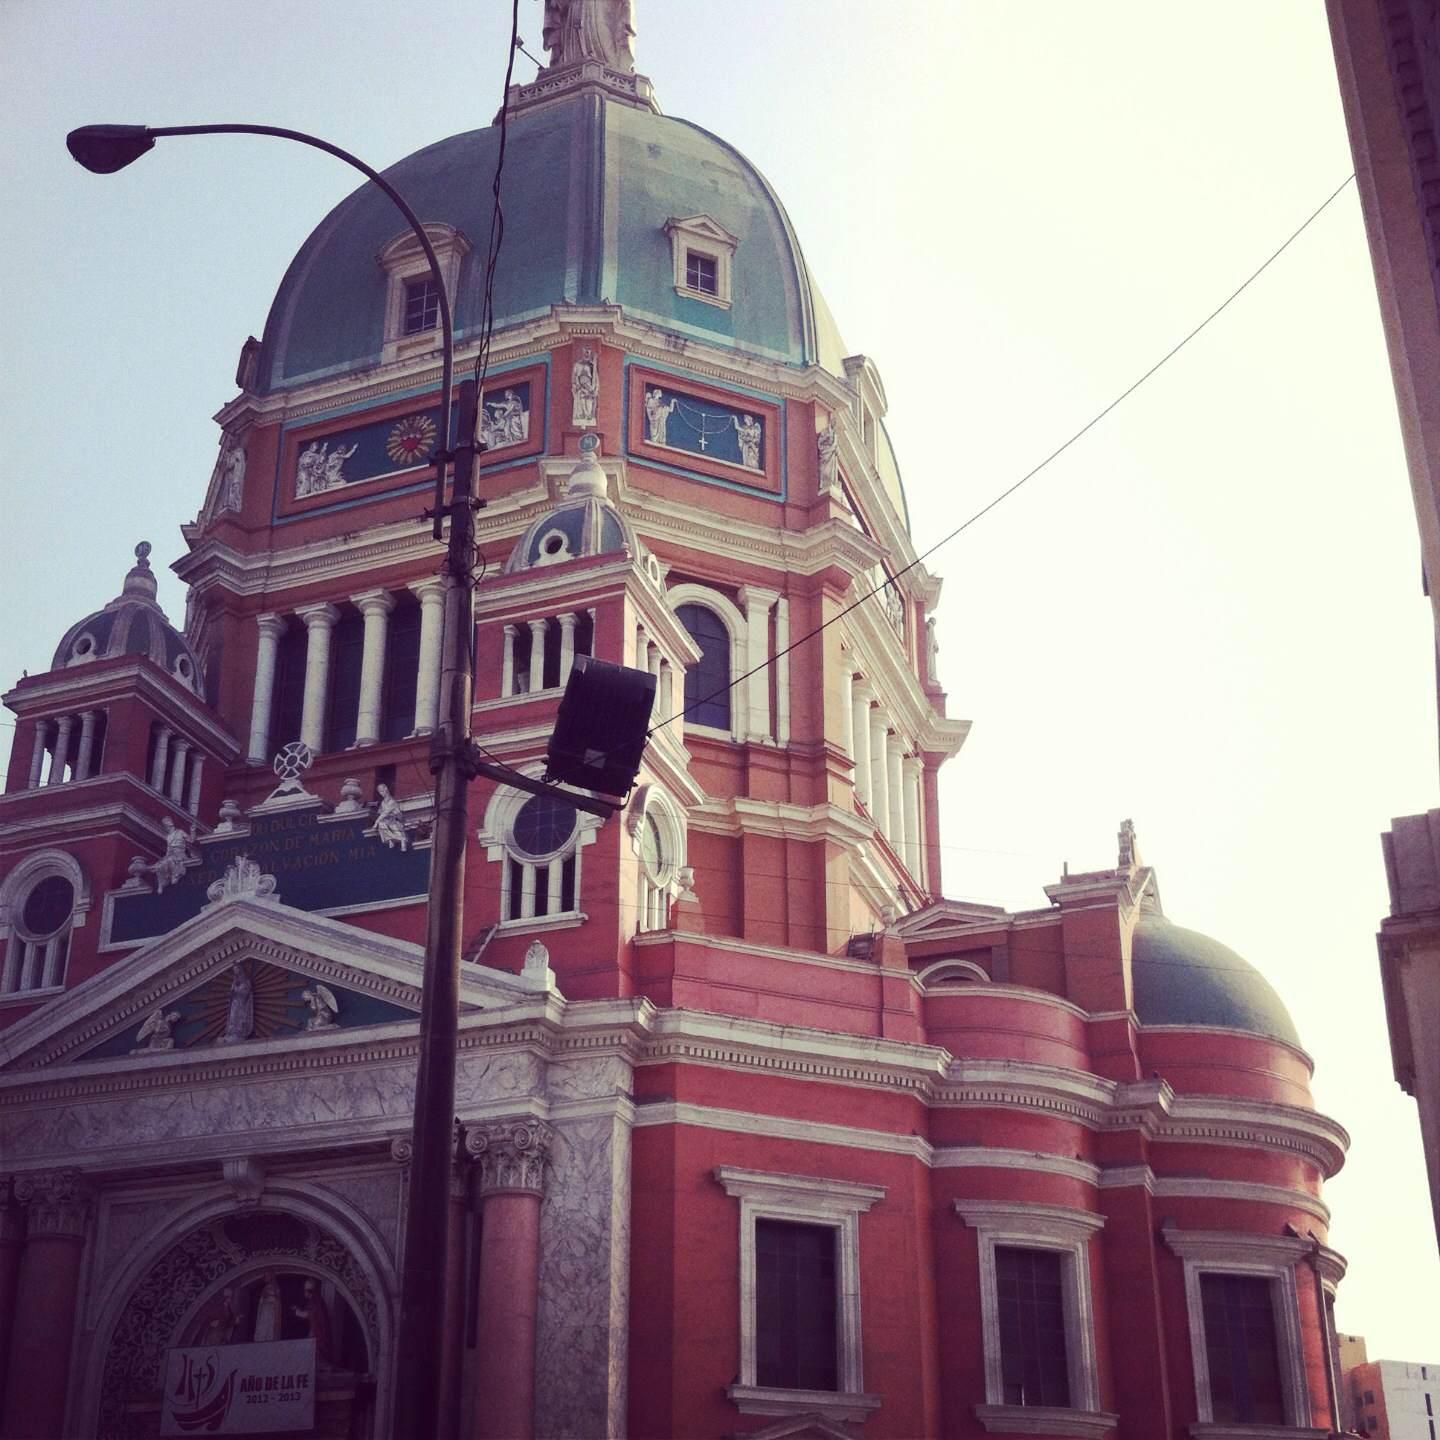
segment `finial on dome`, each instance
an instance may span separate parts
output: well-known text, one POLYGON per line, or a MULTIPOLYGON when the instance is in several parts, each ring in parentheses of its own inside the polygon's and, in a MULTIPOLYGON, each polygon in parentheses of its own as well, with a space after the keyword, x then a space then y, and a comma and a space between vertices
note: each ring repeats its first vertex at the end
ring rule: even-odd
POLYGON ((128 596, 139 596, 154 602, 157 595, 157 584, 150 567, 148 557, 152 549, 151 542, 142 541, 133 548, 136 562, 125 577, 122 594, 128 596))
POLYGON ((598 460, 600 445, 599 437, 591 433, 581 437, 579 442, 580 460, 568 478, 565 494, 566 498, 593 496, 604 498, 607 493, 607 483, 605 473, 598 460))

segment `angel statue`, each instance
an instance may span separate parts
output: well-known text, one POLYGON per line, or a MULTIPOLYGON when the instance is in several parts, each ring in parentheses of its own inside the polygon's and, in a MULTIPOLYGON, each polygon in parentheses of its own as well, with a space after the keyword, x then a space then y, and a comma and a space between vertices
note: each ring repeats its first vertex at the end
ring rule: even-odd
POLYGON ((301 996, 312 1012, 305 1022, 304 1028, 308 1033, 335 1027, 339 1008, 337 999, 333 992, 321 982, 315 981, 302 989, 301 996))
POLYGON ((404 812, 400 804, 392 795, 387 785, 382 783, 376 786, 380 801, 375 824, 375 833, 388 849, 398 845, 402 852, 408 848, 408 837, 406 833, 404 812))
POLYGON ((157 893, 162 893, 167 885, 174 885, 182 879, 190 857, 190 846, 194 839, 193 832, 188 833, 167 816, 160 819, 165 838, 165 852, 152 868, 155 877, 157 893))
POLYGON ((137 1041, 144 1042, 131 1051, 132 1054, 146 1054, 173 1050, 176 1044, 171 1032, 171 1027, 180 1022, 183 1016, 177 1011, 166 1012, 163 1006, 158 1006, 149 1015, 137 1033, 137 1041))

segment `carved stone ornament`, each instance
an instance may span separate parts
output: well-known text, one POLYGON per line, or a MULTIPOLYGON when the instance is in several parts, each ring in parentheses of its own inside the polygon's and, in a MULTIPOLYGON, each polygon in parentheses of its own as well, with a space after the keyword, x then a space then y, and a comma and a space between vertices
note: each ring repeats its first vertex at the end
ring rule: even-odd
POLYGON ((403 1167, 408 1167, 413 1157, 413 1139, 407 1135, 394 1137, 390 1144, 390 1152, 392 1160, 403 1167))
POLYGON ((478 1190, 482 1197, 496 1192, 517 1191, 539 1195, 543 1192, 545 1163, 553 1135, 552 1127, 541 1121, 527 1119, 498 1122, 473 1126, 466 1131, 465 1148, 478 1167, 478 1190))
POLYGON ((15 1194, 15 1181, 13 1177, 0 1177, 0 1243, 22 1241, 24 1232, 24 1212, 15 1194))
POLYGON ((273 770, 281 782, 267 798, 267 803, 276 799, 291 796, 303 797, 309 795, 300 777, 314 764, 313 752, 302 740, 287 742, 276 754, 272 763, 273 770))
POLYGON ((81 1237, 84 1233, 92 1199, 91 1188, 74 1168, 23 1175, 16 1178, 14 1185, 15 1198, 26 1207, 28 1236, 81 1237))
POLYGON ((211 905, 243 898, 274 898, 277 882, 273 875, 262 873, 260 864, 241 853, 227 867, 222 877, 207 888, 207 897, 211 905))
POLYGON ((818 476, 818 493, 825 494, 831 492, 835 487, 839 477, 838 436, 832 419, 817 436, 818 476))
POLYGON ((224 1180, 231 1188, 238 1203, 249 1206, 257 1204, 263 1192, 265 1181, 265 1169, 255 1158, 248 1156, 226 1157, 222 1163, 224 1180))

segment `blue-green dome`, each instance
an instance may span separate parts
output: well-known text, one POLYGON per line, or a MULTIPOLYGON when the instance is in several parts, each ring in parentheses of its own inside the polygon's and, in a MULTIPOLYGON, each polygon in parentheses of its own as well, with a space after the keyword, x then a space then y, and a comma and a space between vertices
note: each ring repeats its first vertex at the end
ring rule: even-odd
MULTIPOLYGON (((495 284, 495 323, 501 327, 547 315, 553 303, 618 303, 631 315, 693 338, 790 364, 822 363, 839 373, 839 340, 824 314, 817 339, 816 307, 804 261, 784 210, 760 173, 737 151, 693 124, 583 90, 516 114, 509 123, 503 182, 504 241, 495 284), (706 215, 735 238, 732 303, 727 309, 677 292, 667 220, 706 215)), ((253 384, 263 394, 379 364, 385 337, 387 276, 378 254, 406 228, 390 201, 373 186, 362 187, 335 208, 315 229, 290 266, 269 314, 253 384)), ((494 126, 448 138, 413 154, 384 172, 423 221, 458 228, 472 248, 461 260, 455 308, 458 335, 478 328, 498 131, 494 126)))
POLYGON ((1138 920, 1133 939, 1132 962, 1135 1012, 1142 1025, 1190 1025, 1232 1028, 1266 1036, 1300 1047, 1300 1040, 1288 1011, 1273 987, 1255 968, 1228 947, 1204 934, 1175 925, 1158 913, 1146 913, 1138 920))

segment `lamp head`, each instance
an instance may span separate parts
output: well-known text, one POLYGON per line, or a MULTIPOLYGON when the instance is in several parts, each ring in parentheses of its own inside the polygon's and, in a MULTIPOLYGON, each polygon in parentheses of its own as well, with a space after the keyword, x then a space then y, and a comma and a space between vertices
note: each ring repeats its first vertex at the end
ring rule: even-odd
POLYGON ((136 125, 102 125, 81 126, 67 135, 66 145, 73 158, 86 169, 97 174, 113 173, 127 166, 153 147, 155 139, 147 127, 136 125))

